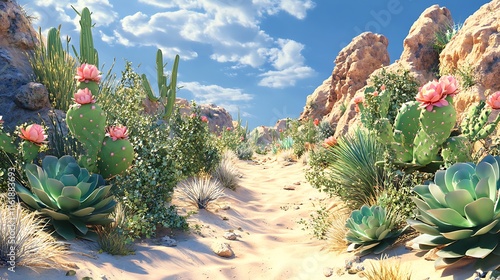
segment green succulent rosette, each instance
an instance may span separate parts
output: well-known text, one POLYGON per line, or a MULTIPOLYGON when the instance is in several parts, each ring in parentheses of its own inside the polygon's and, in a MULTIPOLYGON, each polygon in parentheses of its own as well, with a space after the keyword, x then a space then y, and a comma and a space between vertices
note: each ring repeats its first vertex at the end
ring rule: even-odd
POLYGON ((70 240, 78 236, 92 238, 88 225, 104 225, 113 221, 109 217, 110 213, 114 210, 116 202, 112 196, 108 196, 112 185, 106 185, 101 175, 89 173, 86 168, 81 168, 72 156, 64 156, 59 158, 52 156, 47 156, 43 159, 41 167, 34 164, 26 164, 25 172, 29 182, 30 190, 19 184, 15 184, 18 195, 25 204, 36 210, 42 215, 48 217, 56 232, 65 239, 70 240))
POLYGON ((352 212, 349 218, 346 222, 346 226, 349 230, 346 236, 347 241, 351 243, 348 249, 349 252, 353 251, 360 255, 365 255, 370 253, 379 254, 381 253, 389 247, 405 229, 397 229, 397 223, 395 217, 388 214, 384 207, 374 205, 370 207, 363 205, 360 210, 356 210, 352 212))
POLYGON ((438 247, 437 254, 438 258, 435 263, 436 269, 444 268, 455 264, 459 265, 463 261, 476 260, 476 267, 485 270, 500 268, 500 204, 499 200, 500 172, 500 157, 488 155, 477 164, 469 163, 457 163, 451 166, 446 170, 440 170, 436 172, 434 182, 427 185, 419 185, 414 188, 419 197, 411 197, 417 207, 416 220, 408 220, 409 225, 423 234, 413 240, 413 248, 427 250, 438 247))

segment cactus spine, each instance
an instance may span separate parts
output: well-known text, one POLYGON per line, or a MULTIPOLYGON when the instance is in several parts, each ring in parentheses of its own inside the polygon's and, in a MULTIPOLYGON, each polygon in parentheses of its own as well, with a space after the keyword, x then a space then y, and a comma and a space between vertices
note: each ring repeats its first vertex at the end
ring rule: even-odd
POLYGON ((157 80, 159 96, 155 95, 149 82, 145 74, 141 74, 143 88, 147 95, 148 99, 154 102, 160 102, 164 104, 163 119, 166 121, 168 121, 173 112, 176 97, 177 81, 177 76, 179 60, 179 55, 176 55, 174 62, 170 79, 170 83, 167 84, 167 76, 164 75, 163 69, 165 65, 163 62, 163 56, 162 51, 158 48, 156 58, 157 80))
POLYGON ((474 142, 485 138, 491 134, 494 130, 500 121, 500 114, 496 117, 494 121, 488 124, 488 119, 492 112, 491 108, 487 107, 485 101, 481 100, 478 104, 472 107, 462 122, 461 127, 462 133, 470 140, 468 141, 474 142))

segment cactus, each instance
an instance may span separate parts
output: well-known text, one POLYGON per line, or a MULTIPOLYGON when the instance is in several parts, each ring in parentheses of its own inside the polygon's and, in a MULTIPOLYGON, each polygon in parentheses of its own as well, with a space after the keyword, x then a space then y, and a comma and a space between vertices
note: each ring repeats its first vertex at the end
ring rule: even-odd
POLYGON ((60 37, 60 25, 57 29, 53 28, 49 29, 47 37, 47 57, 51 59, 53 59, 57 57, 62 57, 65 55, 60 37))
POLYGON ((9 134, 8 134, 4 132, 0 129, 0 150, 2 150, 6 152, 7 153, 16 153, 17 151, 17 149, 12 140, 12 139, 9 134))
POLYGON ((110 127, 108 132, 102 143, 102 147, 99 154, 99 160, 98 165, 100 174, 104 177, 108 178, 121 173, 127 169, 131 165, 134 158, 134 151, 132 145, 128 139, 125 127, 110 127), (115 132, 119 130, 119 134, 115 132))
POLYGON ((492 133, 500 121, 500 113, 494 121, 488 124, 488 119, 492 111, 490 107, 485 106, 486 104, 485 100, 480 100, 478 104, 471 107, 468 113, 462 122, 461 127, 462 134, 463 134, 468 138, 470 142, 473 142, 484 139, 492 133))
POLYGON ((145 74, 141 74, 143 88, 147 95, 148 99, 154 102, 162 102, 164 105, 163 119, 167 122, 171 115, 172 115, 176 97, 177 81, 177 76, 179 60, 179 55, 176 55, 173 66, 171 76, 171 80, 169 84, 167 84, 167 77, 164 75, 163 70, 164 66, 163 61, 163 56, 162 51, 158 48, 156 58, 157 80, 158 86, 159 96, 155 95, 147 78, 145 74))
POLYGON ((86 155, 82 155, 80 164, 90 171, 95 173, 97 170, 97 158, 105 136, 106 118, 104 113, 100 106, 94 103, 90 103, 88 104, 76 104, 70 107, 66 115, 66 120, 69 129, 76 139, 82 143, 86 150, 86 155))
POLYGON ((99 64, 98 53, 94 46, 93 42, 92 29, 93 23, 92 25, 91 13, 87 7, 84 8, 80 14, 72 5, 72 7, 75 11, 81 18, 79 22, 81 27, 80 36, 80 52, 79 56, 73 45, 73 48, 75 55, 79 59, 80 63, 86 63, 98 66, 99 64))

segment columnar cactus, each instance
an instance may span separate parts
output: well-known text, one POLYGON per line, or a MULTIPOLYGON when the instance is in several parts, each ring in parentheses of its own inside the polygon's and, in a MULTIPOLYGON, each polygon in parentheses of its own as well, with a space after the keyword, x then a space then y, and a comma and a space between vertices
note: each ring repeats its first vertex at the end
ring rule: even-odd
MULTIPOLYGON (((92 29, 91 31, 92 25, 91 14, 88 8, 86 6, 80 14, 75 8, 75 11, 81 18, 79 22, 81 27, 80 40, 80 55, 78 56, 81 63, 86 63, 94 65, 99 65, 98 52, 94 47, 92 33, 92 29)), ((76 55, 76 49, 75 52, 76 55)), ((93 93, 96 94, 96 92, 93 93)))
POLYGON ((147 78, 145 74, 141 75, 142 81, 142 85, 149 99, 154 102, 161 102, 164 106, 163 119, 167 121, 170 117, 172 115, 176 97, 177 82, 177 75, 179 60, 179 55, 176 55, 173 66, 171 76, 171 80, 169 84, 167 84, 167 78, 164 74, 163 69, 164 68, 162 51, 159 48, 157 52, 156 59, 157 79, 159 94, 159 98, 155 95, 147 78))

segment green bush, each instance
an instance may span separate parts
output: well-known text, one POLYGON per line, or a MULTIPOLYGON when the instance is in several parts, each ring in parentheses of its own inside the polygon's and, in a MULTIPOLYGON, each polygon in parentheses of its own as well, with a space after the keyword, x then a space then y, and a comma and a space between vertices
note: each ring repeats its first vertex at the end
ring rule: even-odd
POLYGON ((442 51, 451 40, 458 32, 462 27, 464 25, 460 24, 449 23, 435 33, 435 36, 433 46, 433 47, 439 55, 442 51))
POLYGON ((249 143, 247 142, 241 142, 238 146, 236 150, 236 154, 239 159, 244 160, 249 160, 252 158, 253 154, 253 149, 249 143))
POLYGON ((376 89, 380 89, 384 85, 386 90, 391 93, 390 98, 390 103, 387 117, 392 125, 393 124, 396 116, 403 103, 414 99, 418 91, 419 84, 415 78, 410 74, 409 70, 400 70, 396 72, 387 72, 384 68, 380 73, 372 78, 372 81, 376 89))
POLYGON ((169 205, 174 188, 182 176, 174 147, 175 141, 170 135, 170 130, 168 125, 159 120, 158 116, 144 114, 141 105, 143 100, 146 96, 142 89, 140 76, 133 71, 131 63, 127 62, 120 81, 115 91, 108 91, 105 95, 101 94, 99 102, 107 114, 109 123, 121 123, 129 128, 129 138, 134 148, 136 155, 133 165, 126 172, 115 177, 110 181, 113 185, 115 196, 124 206, 127 213, 124 233, 133 238, 143 236, 150 237, 154 236, 159 226, 170 228, 187 228, 187 224, 184 218, 178 215, 174 206, 169 205))
POLYGON ((220 154, 209 131, 207 123, 203 122, 200 117, 200 109, 194 102, 192 105, 192 113, 190 116, 182 115, 178 110, 172 118, 171 131, 173 138, 173 142, 172 151, 175 155, 175 159, 178 164, 183 177, 191 177, 197 175, 201 172, 206 173, 210 173, 218 166, 220 159, 220 154))

